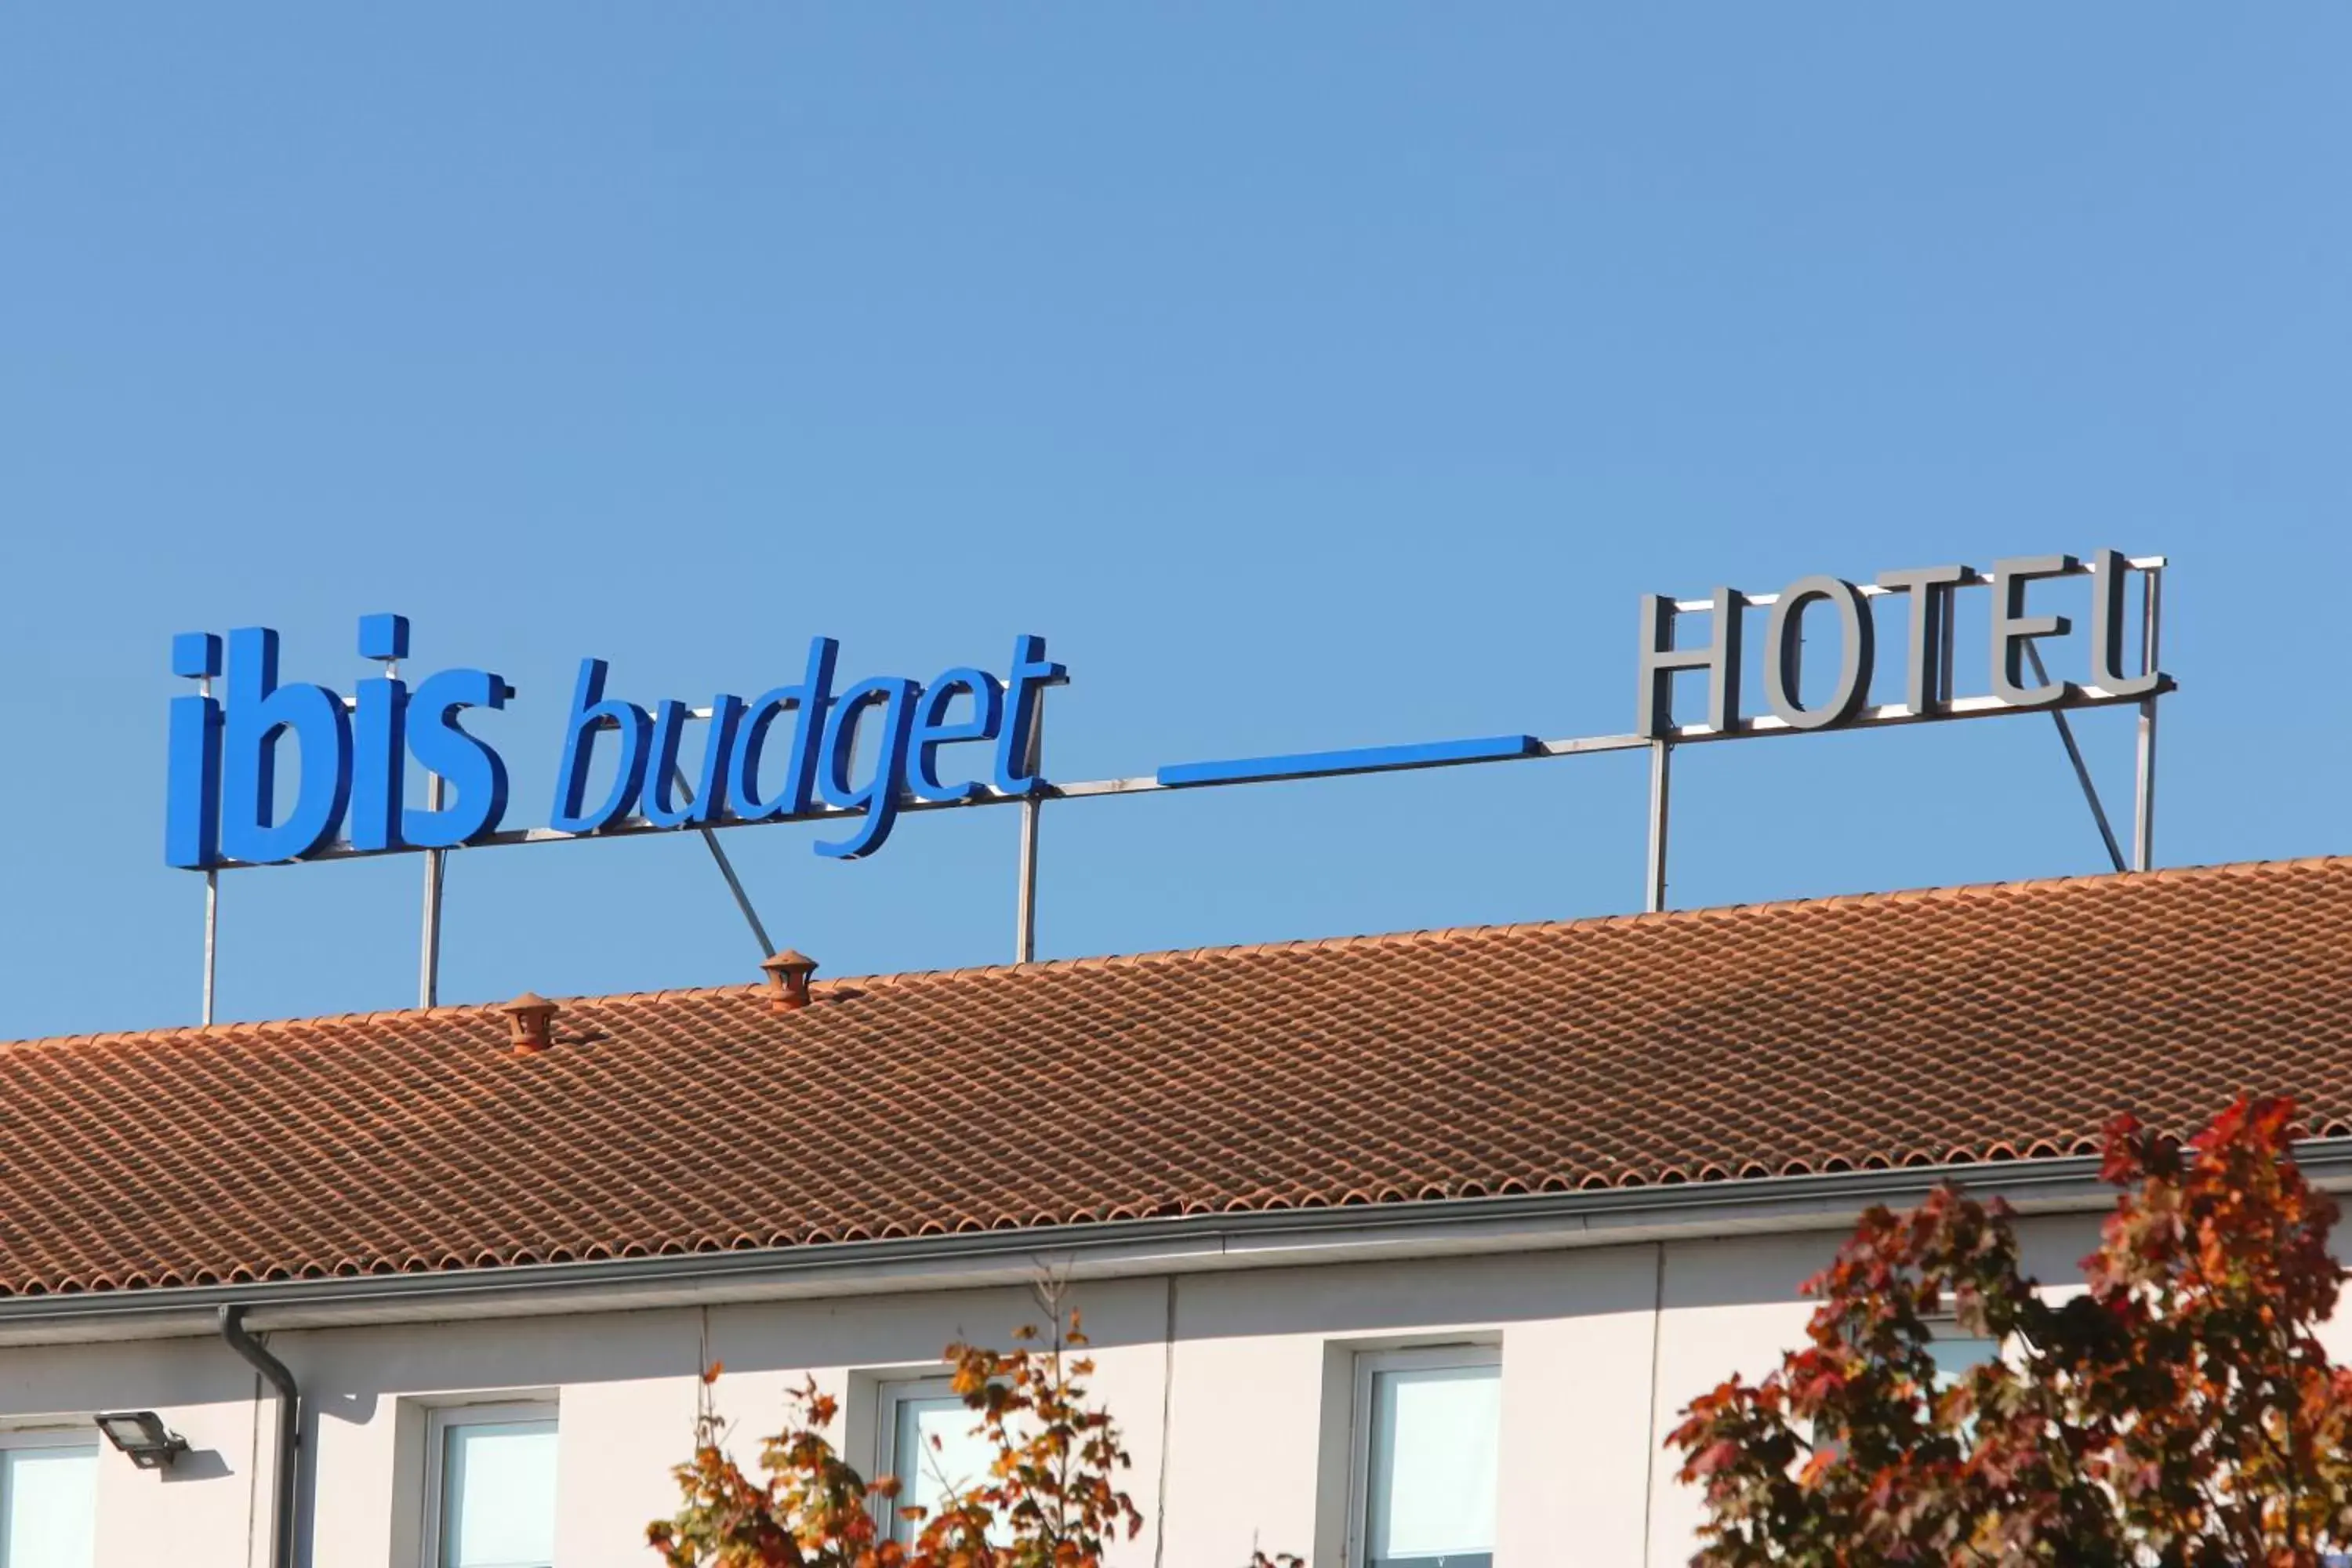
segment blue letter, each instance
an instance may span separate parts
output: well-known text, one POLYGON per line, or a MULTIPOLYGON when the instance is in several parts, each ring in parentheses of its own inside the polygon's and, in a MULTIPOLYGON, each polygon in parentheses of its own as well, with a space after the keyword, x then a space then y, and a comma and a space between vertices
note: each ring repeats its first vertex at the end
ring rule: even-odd
POLYGON ((811 809, 814 789, 818 745, 824 731, 839 645, 834 638, 813 637, 803 679, 800 684, 772 689, 751 704, 736 734, 730 772, 729 802, 735 816, 748 822, 803 815, 811 809), (769 728, 776 717, 787 710, 796 710, 796 725, 787 779, 773 795, 762 798, 758 793, 760 764, 769 728))
POLYGON ((460 668, 437 673, 418 686, 412 701, 424 722, 409 731, 408 749, 421 766, 446 781, 455 796, 439 810, 406 809, 401 818, 401 833, 409 847, 440 848, 474 841, 497 831, 508 801, 508 774, 501 757, 488 743, 464 731, 456 716, 468 707, 501 710, 511 691, 498 675, 478 669, 460 668))
POLYGON ((977 781, 948 785, 938 776, 938 750, 944 744, 995 738, 1002 720, 1004 689, 992 675, 974 668, 958 668, 940 674, 925 696, 912 735, 915 792, 925 800, 946 802, 969 800, 983 788, 977 781), (955 696, 969 693, 973 699, 972 717, 956 724, 944 721, 946 711, 955 696))
POLYGON ((1041 782, 1032 770, 1039 765, 1039 759, 1032 756, 1039 706, 1045 688, 1066 683, 1066 667, 1045 659, 1045 638, 1034 636, 1016 637, 1013 665, 1010 671, 1011 719, 998 737, 994 781, 996 790, 1013 795, 1032 794, 1041 782))
POLYGON ((626 813, 639 795, 646 763, 649 716, 635 704, 602 698, 608 667, 602 658, 583 659, 560 767, 556 797, 550 826, 558 831, 577 834, 592 833, 626 813), (621 749, 613 785, 604 800, 593 811, 582 810, 596 731, 607 721, 619 729, 621 749))
POLYGON ((671 828, 682 826, 692 816, 693 801, 674 807, 670 803, 673 774, 677 773, 677 757, 688 712, 685 703, 665 699, 657 703, 654 714, 649 762, 642 791, 641 814, 655 826, 671 828))
POLYGON ((408 693, 407 684, 394 678, 362 679, 355 689, 354 774, 350 807, 349 838, 354 849, 383 850, 402 847, 403 794, 404 784, 404 735, 408 693))
POLYGON ((396 614, 384 613, 362 616, 359 625, 358 647, 362 658, 388 662, 395 662, 409 657, 410 627, 406 616, 396 614))
POLYGON ((351 738, 348 720, 340 699, 321 686, 277 684, 278 633, 263 627, 234 630, 229 637, 228 695, 225 718, 222 848, 230 858, 254 864, 302 858, 328 842, 341 821, 351 785, 351 738), (300 764, 296 800, 284 823, 275 823, 274 778, 277 743, 289 731, 297 741, 300 764))
POLYGON ((843 694, 825 741, 826 757, 820 781, 826 804, 845 809, 865 809, 857 831, 846 841, 817 843, 819 853, 834 858, 856 858, 878 849, 886 840, 898 815, 908 747, 919 689, 911 680, 885 677, 860 682, 843 694), (864 709, 877 703, 884 704, 881 742, 871 777, 863 788, 852 788, 847 776, 864 709))
MULTIPOLYGON (((174 867, 205 868, 217 865, 222 716, 220 703, 207 693, 175 698, 170 702, 166 862, 174 867)), ((208 633, 182 634, 173 640, 173 674, 208 682, 221 668, 219 638, 208 633)))
POLYGON ((745 706, 741 699, 724 692, 714 695, 700 775, 696 784, 697 795, 688 816, 698 825, 718 822, 726 815, 728 794, 728 769, 731 761, 739 728, 745 715, 745 706))
POLYGON ((724 798, 724 766, 744 709, 740 699, 721 692, 713 698, 699 784, 688 787, 686 801, 673 805, 674 786, 686 784, 677 759, 688 710, 682 703, 667 700, 658 704, 654 721, 651 758, 642 793, 641 812, 647 821, 659 827, 677 827, 689 823, 716 821, 719 799, 724 798))
POLYGON ((404 847, 401 831, 405 768, 404 735, 408 689, 396 677, 396 662, 408 656, 409 626, 405 616, 390 613, 363 616, 359 621, 358 650, 362 658, 384 663, 383 679, 360 681, 354 695, 354 773, 348 834, 352 847, 365 851, 404 847))

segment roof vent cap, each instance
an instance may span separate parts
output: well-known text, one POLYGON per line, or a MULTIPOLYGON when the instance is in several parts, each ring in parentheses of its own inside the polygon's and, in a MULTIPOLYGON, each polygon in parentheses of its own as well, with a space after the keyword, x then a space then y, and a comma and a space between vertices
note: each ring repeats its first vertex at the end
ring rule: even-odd
POLYGON ((529 991, 497 1009, 506 1015, 509 1024, 511 1051, 518 1055, 535 1054, 548 1049, 551 1044, 551 1022, 558 1010, 557 1005, 529 991))
POLYGON ((775 1012, 796 1010, 806 1006, 810 1002, 809 984, 811 976, 818 966, 815 961, 788 948, 762 962, 761 967, 767 975, 771 992, 771 1011, 775 1012))

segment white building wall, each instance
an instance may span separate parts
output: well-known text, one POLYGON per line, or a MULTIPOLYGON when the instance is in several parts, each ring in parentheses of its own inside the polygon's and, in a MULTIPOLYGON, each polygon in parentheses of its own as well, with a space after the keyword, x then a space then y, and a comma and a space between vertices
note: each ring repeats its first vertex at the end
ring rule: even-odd
POLYGON ((268 1426, 257 1446, 255 1373, 217 1342, 210 1346, 218 1354, 192 1353, 187 1342, 166 1341, 125 1344, 87 1344, 8 1352, 0 1357, 0 1422, 11 1427, 72 1426, 98 1439, 88 1417, 101 1409, 163 1408, 191 1448, 168 1473, 144 1473, 100 1442, 97 1549, 101 1564, 152 1563, 160 1543, 188 1542, 196 1549, 185 1561, 210 1568, 245 1568, 266 1560, 267 1541, 256 1542, 252 1491, 257 1478, 267 1510, 268 1426))
MULTIPOLYGON (((1354 1353, 1465 1341, 1500 1345, 1503 1443, 1497 1563, 1515 1568, 1686 1563, 1698 1507, 1660 1445, 1684 1403, 1736 1371, 1756 1378, 1803 1338, 1800 1283, 1828 1258, 1837 1237, 1819 1233, 1087 1282, 1076 1288, 1097 1365, 1091 1387, 1118 1417, 1134 1464, 1124 1481, 1146 1518, 1142 1534, 1116 1552, 1113 1568, 1239 1568, 1253 1547, 1310 1552, 1317 1568, 1339 1568, 1347 1508, 1354 1353)), ((1013 1326, 1041 1318, 1029 1291, 1010 1288, 481 1321, 289 1331, 269 1337, 309 1401, 303 1534, 313 1568, 422 1568, 425 1422, 436 1405, 538 1397, 560 1405, 559 1561, 568 1568, 650 1564, 644 1527, 676 1506, 669 1468, 689 1454, 700 1366, 725 1363, 715 1394, 747 1462, 782 1419, 784 1390, 809 1379, 844 1403, 835 1441, 871 1473, 876 1381, 936 1370, 950 1339, 1003 1343, 1013 1326)), ((267 1562, 274 1403, 246 1365, 215 1339, 0 1350, 0 1426, 84 1421, 100 1408, 154 1408, 192 1442, 193 1453, 161 1477, 101 1450, 100 1561, 112 1568, 152 1563, 160 1545, 179 1568, 253 1568, 267 1562)), ((2045 1279, 2070 1280, 2096 1231, 2088 1219, 2029 1224, 2029 1262, 2045 1279)), ((2329 1327, 2333 1349, 2352 1356, 2352 1323, 2329 1327)))
MULTIPOLYGON (((269 1348, 295 1373, 306 1399, 309 1490, 301 1510, 314 1568, 422 1568, 425 1417, 436 1406, 549 1397, 559 1406, 558 1552, 562 1563, 652 1563, 643 1542, 646 1523, 676 1505, 669 1468, 690 1453, 702 1325, 700 1311, 681 1310, 295 1332, 272 1335, 269 1348)), ((183 1356, 229 1355, 225 1346, 184 1341, 183 1356)), ((274 1429, 274 1400, 260 1412, 266 1450, 274 1429)), ((265 1521, 269 1496, 265 1481, 255 1499, 265 1521)))

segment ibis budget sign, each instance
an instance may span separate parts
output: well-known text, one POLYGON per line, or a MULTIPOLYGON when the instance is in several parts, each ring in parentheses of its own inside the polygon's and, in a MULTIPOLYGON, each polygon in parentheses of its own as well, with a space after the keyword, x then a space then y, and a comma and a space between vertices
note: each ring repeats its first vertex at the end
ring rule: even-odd
MULTIPOLYGON (((959 801, 990 791, 1017 796, 1039 788, 1033 746, 1040 694, 1066 678, 1036 636, 1016 637, 1005 673, 956 667, 926 684, 898 677, 866 678, 837 690, 838 642, 814 637, 797 678, 749 700, 721 691, 705 710, 667 699, 649 709, 609 693, 606 661, 583 659, 562 727, 550 828, 559 835, 589 835, 623 823, 669 828, 846 813, 847 837, 820 842, 820 853, 846 858, 869 855, 887 841, 903 798, 959 801), (688 720, 701 721, 699 754, 688 750, 688 720)), ((516 693, 498 674, 480 668, 445 669, 411 687, 395 673, 409 641, 405 618, 383 614, 360 621, 360 654, 385 663, 385 674, 360 681, 349 701, 325 686, 279 680, 278 633, 249 628, 173 639, 173 671, 203 686, 171 704, 167 860, 195 868, 306 859, 335 848, 360 853, 453 847, 498 837, 508 807, 508 769, 497 745, 469 724, 478 714, 504 709, 516 693), (292 800, 277 799, 277 749, 290 737, 299 755, 292 800), (439 781, 438 801, 404 798, 410 761, 439 781)))

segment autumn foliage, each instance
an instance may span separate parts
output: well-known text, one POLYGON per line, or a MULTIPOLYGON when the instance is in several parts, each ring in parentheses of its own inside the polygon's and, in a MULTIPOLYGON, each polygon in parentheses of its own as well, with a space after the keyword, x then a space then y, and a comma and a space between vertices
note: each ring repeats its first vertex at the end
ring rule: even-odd
MULTIPOLYGON (((988 1475, 947 1496, 937 1510, 895 1509, 919 1525, 911 1546, 893 1542, 880 1521, 895 1505, 907 1478, 864 1478, 840 1457, 828 1435, 838 1415, 837 1403, 810 1382, 790 1396, 792 1421, 760 1447, 758 1479, 746 1473, 728 1452, 726 1426, 710 1401, 719 1366, 705 1373, 693 1458, 674 1469, 683 1501, 677 1515, 648 1526, 648 1541, 669 1568, 1100 1568, 1107 1544, 1139 1532, 1142 1520, 1130 1497, 1115 1481, 1130 1462, 1110 1413, 1092 1404, 1084 1381, 1094 1373, 1080 1315, 1048 1291, 1046 1331, 1024 1325, 1009 1352, 959 1342, 946 1347, 955 1392, 973 1414, 975 1433, 992 1454, 988 1475)), ((1251 1568, 1278 1568, 1275 1561, 1259 1556, 1251 1568)))
POLYGON ((1907 1215, 1875 1208, 1808 1291, 1819 1299, 1805 1346, 1758 1384, 1734 1379, 1692 1403, 1669 1441, 1706 1502, 1698 1567, 1997 1563, 2214 1565, 2318 1568, 2352 1540, 2352 1373, 2331 1364, 2314 1331, 2331 1313, 2345 1273, 2326 1249, 2336 1205, 2309 1186, 2289 1155, 2294 1109, 2287 1100, 2241 1100, 2184 1148, 2122 1119, 2108 1132, 2103 1178, 2125 1190, 2084 1267, 2086 1290, 2053 1300, 2022 1274, 2005 1205, 1978 1203, 1948 1185, 1907 1215), (1938 1319, 1946 1334, 1998 1341, 1999 1358, 1941 1373, 1931 1351, 1938 1319))

